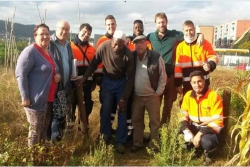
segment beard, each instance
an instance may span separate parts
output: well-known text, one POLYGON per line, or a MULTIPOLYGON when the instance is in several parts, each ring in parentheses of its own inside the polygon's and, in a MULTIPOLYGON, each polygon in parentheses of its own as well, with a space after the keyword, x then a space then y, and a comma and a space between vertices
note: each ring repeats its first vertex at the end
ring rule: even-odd
POLYGON ((157 29, 159 30, 157 31, 162 33, 166 31, 167 27, 165 26, 161 27, 160 27, 157 29))
POLYGON ((184 34, 184 39, 187 43, 191 43, 196 40, 198 36, 197 35, 195 31, 194 34, 194 35, 190 37, 191 36, 185 36, 184 34))

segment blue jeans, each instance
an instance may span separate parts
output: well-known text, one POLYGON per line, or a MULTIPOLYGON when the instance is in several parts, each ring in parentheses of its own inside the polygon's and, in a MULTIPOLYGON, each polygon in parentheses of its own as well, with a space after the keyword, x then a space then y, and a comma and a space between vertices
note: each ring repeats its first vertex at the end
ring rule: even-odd
MULTIPOLYGON (((107 140, 110 138, 111 132, 111 123, 110 125, 111 119, 111 114, 114 103, 114 99, 117 99, 117 103, 119 102, 122 96, 124 89, 126 81, 125 77, 121 79, 117 80, 113 80, 108 77, 104 75, 102 83, 102 90, 101 95, 102 103, 101 112, 100 127, 100 131, 101 135, 104 135, 104 139, 107 140)), ((124 144, 126 142, 127 138, 127 132, 126 113, 126 109, 124 112, 118 111, 118 126, 116 132, 116 143, 120 144, 124 144)))

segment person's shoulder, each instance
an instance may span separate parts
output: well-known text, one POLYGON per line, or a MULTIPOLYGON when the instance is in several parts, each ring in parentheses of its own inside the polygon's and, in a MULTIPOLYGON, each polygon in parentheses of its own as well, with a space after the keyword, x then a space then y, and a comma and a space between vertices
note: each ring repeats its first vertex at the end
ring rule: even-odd
POLYGON ((30 45, 25 48, 24 48, 23 52, 31 52, 37 49, 35 48, 34 44, 32 44, 30 45))
MULTIPOLYGON (((96 50, 98 51, 102 50, 106 50, 104 49, 111 47, 111 43, 110 45, 111 41, 112 40, 107 40, 103 42, 99 45, 98 45, 96 50)), ((109 50, 109 49, 108 48, 108 50, 109 50)))
POLYGON ((183 34, 184 36, 183 32, 175 30, 175 29, 171 30, 168 30, 168 32, 174 36, 179 38, 179 39, 183 38, 183 34))
POLYGON ((100 47, 104 47, 109 46, 109 45, 111 42, 110 38, 109 40, 106 40, 102 42, 99 46, 100 47))
POLYGON ((95 47, 91 44, 89 42, 89 49, 93 51, 96 51, 95 47))
POLYGON ((100 37, 98 41, 97 40, 97 44, 99 44, 99 45, 105 41, 109 39, 109 37, 108 39, 105 35, 101 37, 100 37))
POLYGON ((211 89, 207 90, 209 91, 209 95, 215 97, 221 98, 219 94, 215 91, 211 89))
POLYGON ((175 30, 175 29, 171 30, 167 30, 170 32, 178 35, 180 34, 183 34, 183 32, 175 30))
POLYGON ((35 44, 32 44, 23 49, 20 55, 22 57, 30 58, 35 56, 33 55, 37 55, 35 54, 40 52, 36 52, 37 50, 34 45, 35 44))
POLYGON ((184 96, 184 98, 187 98, 185 99, 190 98, 193 97, 191 95, 193 91, 194 90, 190 90, 187 92, 186 93, 184 96))
POLYGON ((160 56, 160 53, 159 52, 154 50, 149 50, 148 48, 148 52, 152 55, 160 56))
POLYGON ((74 47, 75 45, 76 44, 72 41, 69 43, 70 47, 74 47))
POLYGON ((208 40, 204 39, 204 44, 205 46, 209 46, 212 45, 208 40))
POLYGON ((132 51, 127 47, 125 45, 124 50, 124 52, 126 56, 130 58, 130 57, 134 57, 132 56, 134 51, 132 51))
POLYGON ((156 33, 154 32, 152 32, 147 35, 147 40, 151 41, 150 40, 150 38, 152 38, 156 37, 156 33))

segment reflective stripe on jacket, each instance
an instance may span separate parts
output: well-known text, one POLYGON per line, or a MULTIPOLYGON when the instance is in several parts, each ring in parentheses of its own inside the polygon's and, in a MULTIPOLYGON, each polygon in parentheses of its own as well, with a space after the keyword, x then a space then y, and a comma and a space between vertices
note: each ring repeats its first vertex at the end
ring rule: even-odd
MULTIPOLYGON (((77 59, 78 75, 83 75, 94 57, 96 51, 94 47, 90 44, 89 45, 81 46, 80 45, 78 46, 82 48, 82 50, 85 54, 88 59, 88 61, 85 57, 79 48, 73 43, 75 42, 71 42, 71 46, 73 53, 74 58, 77 59)), ((95 73, 102 73, 103 66, 101 65, 99 65, 98 68, 95 73)))
POLYGON ((181 120, 183 121, 187 121, 192 122, 197 125, 203 125, 210 127, 217 133, 221 132, 220 131, 223 127, 223 106, 221 97, 214 91, 210 90, 209 90, 199 99, 196 98, 196 96, 195 92, 191 90, 186 93, 183 100, 182 107, 181 105, 182 115, 181 120))
POLYGON ((203 68, 203 64, 212 61, 216 64, 218 63, 218 58, 212 47, 212 45, 206 40, 204 40, 204 44, 203 45, 199 47, 196 43, 196 41, 190 44, 189 44, 184 41, 180 43, 177 47, 176 51, 175 72, 175 76, 176 86, 180 86, 183 84, 184 88, 187 87, 185 86, 190 87, 190 79, 189 77, 190 73, 196 70, 202 71, 204 75, 206 80, 209 80, 209 71, 205 71, 203 68))

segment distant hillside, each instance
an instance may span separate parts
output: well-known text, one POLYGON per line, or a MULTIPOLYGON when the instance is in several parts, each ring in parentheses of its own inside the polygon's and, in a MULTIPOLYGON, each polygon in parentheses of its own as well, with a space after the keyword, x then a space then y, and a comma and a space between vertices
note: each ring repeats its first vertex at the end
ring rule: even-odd
MULTIPOLYGON (((16 41, 23 40, 29 40, 27 39, 31 37, 31 40, 33 40, 33 31, 35 26, 34 24, 30 25, 26 25, 18 23, 14 23, 14 34, 16 38, 16 41)), ((4 33, 6 32, 5 27, 5 21, 1 20, 0 21, 0 39, 5 39, 6 34, 4 33)), ((9 25, 8 27, 8 31, 10 34, 10 23, 7 25, 9 25)), ((51 29, 50 34, 53 34, 54 32, 54 30, 52 30, 51 29)), ((71 36, 73 37, 77 34, 73 33, 72 34, 71 36)))
MULTIPOLYGON (((33 32, 35 25, 25 25, 18 23, 14 23, 14 34, 17 40, 25 39, 27 40, 30 36, 33 40, 33 32)), ((3 39, 4 39, 6 34, 4 33, 6 32, 5 27, 5 21, 1 20, 0 21, 0 38, 3 39)), ((8 31, 10 34, 10 23, 7 25, 9 25, 8 27, 8 31)), ((53 31, 49 32, 52 33, 52 32, 53 31)))

